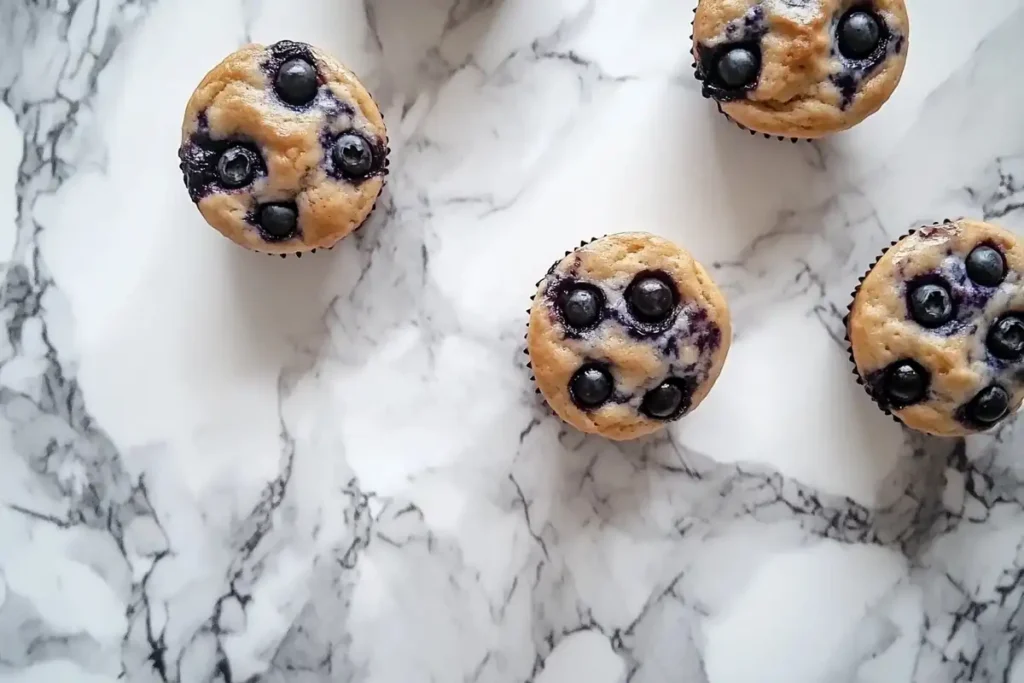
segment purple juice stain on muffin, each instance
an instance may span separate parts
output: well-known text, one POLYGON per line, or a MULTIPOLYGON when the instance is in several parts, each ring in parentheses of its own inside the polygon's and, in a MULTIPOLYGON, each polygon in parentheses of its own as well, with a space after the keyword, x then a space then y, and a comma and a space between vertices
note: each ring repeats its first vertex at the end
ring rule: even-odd
POLYGON ((860 3, 835 18, 832 33, 832 55, 841 65, 841 69, 830 76, 830 80, 839 91, 841 96, 840 109, 844 110, 850 107, 860 87, 890 56, 900 54, 903 48, 904 38, 887 24, 883 16, 875 11, 870 3, 860 3))
MULTIPOLYGON (((321 163, 329 177, 356 185, 370 178, 387 175, 387 147, 386 142, 368 136, 352 128, 339 132, 326 128, 320 134, 319 139, 323 152, 321 163)), ((337 104, 339 114, 352 114, 352 109, 334 99, 337 104)))
MULTIPOLYGON (((934 333, 946 336, 971 333, 977 330, 978 316, 983 313, 997 290, 993 287, 980 284, 969 276, 967 262, 956 254, 945 257, 937 269, 914 278, 905 285, 908 312, 914 320, 934 333), (949 311, 945 307, 943 296, 948 297, 949 311)), ((904 271, 902 267, 897 271, 902 275, 904 271)))
POLYGON ((285 40, 274 44, 268 47, 268 55, 260 66, 270 79, 273 91, 278 97, 281 103, 293 109, 305 109, 317 99, 322 81, 316 66, 316 62, 310 46, 305 43, 285 40))
POLYGON ((197 129, 179 149, 178 154, 184 182, 192 201, 197 203, 214 192, 228 193, 242 191, 250 186, 258 179, 266 176, 266 167, 260 150, 252 141, 242 138, 214 139, 210 136, 208 121, 205 113, 199 113, 197 129))
POLYGON ((755 5, 742 17, 728 23, 725 28, 723 41, 713 45, 697 44, 696 75, 702 83, 702 95, 722 102, 744 99, 758 84, 762 62, 761 38, 769 31, 763 7, 755 5))

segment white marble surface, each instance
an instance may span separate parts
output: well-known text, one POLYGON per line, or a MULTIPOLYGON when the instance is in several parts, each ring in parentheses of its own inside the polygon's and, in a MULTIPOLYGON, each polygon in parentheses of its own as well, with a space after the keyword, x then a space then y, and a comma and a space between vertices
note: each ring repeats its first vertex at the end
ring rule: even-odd
POLYGON ((855 279, 884 243, 920 221, 971 214, 1024 230, 1023 3, 1016 1, 911 0, 912 46, 904 82, 883 111, 854 131, 823 143, 793 145, 748 137, 714 113, 690 75, 687 39, 693 0, 0 0, 0 410, 0 682, 591 683, 922 683, 1024 680, 1024 427, 1008 425, 997 436, 945 442, 912 436, 878 413, 850 378, 839 322, 855 279), (206 227, 185 194, 174 158, 183 103, 206 70, 245 40, 315 42, 350 64, 374 91, 389 117, 394 173, 376 218, 333 252, 287 261, 245 253, 206 227), (625 229, 651 230, 686 245, 715 272, 733 307, 736 340, 721 381, 702 408, 661 437, 624 446, 577 434, 546 413, 533 396, 520 345, 532 285, 557 254, 584 238, 625 229))

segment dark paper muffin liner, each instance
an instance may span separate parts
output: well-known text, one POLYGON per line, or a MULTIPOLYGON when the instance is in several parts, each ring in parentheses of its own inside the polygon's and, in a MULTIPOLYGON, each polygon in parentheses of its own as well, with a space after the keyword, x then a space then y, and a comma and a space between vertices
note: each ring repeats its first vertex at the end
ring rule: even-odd
POLYGON ((534 292, 530 297, 531 304, 526 310, 527 315, 526 324, 526 333, 524 334, 523 353, 527 356, 528 360, 525 367, 530 373, 530 379, 534 386, 534 391, 536 395, 540 397, 545 407, 553 414, 555 414, 537 385, 535 375, 533 371, 528 342, 530 319, 537 294, 537 290, 541 284, 561 261, 579 249, 588 245, 602 237, 593 237, 589 240, 585 240, 581 241, 579 246, 572 250, 566 251, 564 255, 552 263, 545 275, 538 280, 534 287, 534 292))
MULTIPOLYGON (((701 93, 704 98, 715 102, 719 114, 731 123, 740 129, 747 132, 752 136, 761 135, 766 139, 776 138, 779 142, 788 140, 794 144, 806 139, 776 135, 765 133, 751 129, 741 124, 727 114, 719 101, 714 99, 704 87, 705 79, 700 76, 700 70, 696 59, 694 56, 692 65, 694 77, 702 86, 701 93)), ((690 47, 692 56, 694 37, 694 24, 698 7, 694 7, 694 16, 691 22, 690 47)))
MULTIPOLYGON (((847 309, 847 314, 843 317, 844 336, 853 374, 858 385, 862 387, 877 407, 901 426, 906 426, 893 411, 883 406, 871 389, 858 369, 855 358, 849 330, 849 324, 856 298, 865 279, 892 247, 908 237, 914 234, 924 226, 920 226, 912 229, 891 242, 888 246, 883 249, 863 274, 859 277, 857 286, 853 289, 847 309)), ((942 225, 948 225, 954 223, 950 218, 931 223, 931 227, 942 225)))

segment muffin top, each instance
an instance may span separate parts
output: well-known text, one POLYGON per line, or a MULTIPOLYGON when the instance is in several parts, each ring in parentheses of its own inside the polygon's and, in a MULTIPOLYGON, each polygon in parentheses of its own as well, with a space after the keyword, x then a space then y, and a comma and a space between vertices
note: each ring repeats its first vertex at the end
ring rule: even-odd
POLYGON ((366 220, 382 188, 387 167, 387 134, 378 106, 353 74, 325 53, 304 43, 284 41, 270 46, 248 45, 230 55, 206 75, 193 94, 185 111, 179 155, 187 189, 207 222, 236 243, 254 250, 283 254, 331 246, 366 220))
POLYGON ((850 128, 878 110, 892 94, 902 76, 908 48, 909 20, 902 0, 700 0, 694 20, 693 53, 698 78, 703 82, 704 95, 716 99, 727 116, 747 128, 772 135, 812 139, 850 128))
POLYGON ((855 296, 847 323, 855 365, 872 397, 909 427, 932 434, 946 436, 964 435, 989 429, 1017 411, 1024 400, 1024 250, 1011 232, 989 224, 966 219, 920 229, 894 244, 866 275, 855 296))
POLYGON ((530 315, 527 347, 538 388, 558 416, 580 430, 623 441, 649 434, 691 411, 705 398, 721 371, 731 340, 730 318, 724 298, 703 268, 686 251, 657 236, 641 233, 625 233, 607 236, 580 247, 553 266, 539 284, 530 315))

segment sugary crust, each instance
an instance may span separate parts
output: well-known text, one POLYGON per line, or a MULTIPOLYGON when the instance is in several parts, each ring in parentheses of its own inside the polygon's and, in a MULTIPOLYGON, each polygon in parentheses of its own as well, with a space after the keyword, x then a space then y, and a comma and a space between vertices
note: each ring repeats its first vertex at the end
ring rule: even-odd
POLYGON ((909 427, 940 436, 960 436, 978 431, 957 420, 956 413, 984 388, 997 381, 1011 393, 1011 410, 1016 411, 1024 401, 1024 364, 998 369, 986 360, 985 341, 991 325, 1009 311, 1024 311, 1024 249, 1013 234, 994 225, 968 220, 960 220, 947 225, 923 228, 900 241, 886 252, 866 276, 854 299, 848 324, 848 332, 858 373, 866 378, 900 359, 913 358, 932 374, 930 394, 925 402, 893 412, 909 427), (906 302, 906 283, 917 277, 954 268, 982 243, 997 246, 1007 260, 1008 277, 967 326, 952 336, 925 329, 911 319, 906 302))
POLYGON ((683 250, 664 239, 644 233, 625 233, 605 237, 575 251, 558 263, 540 285, 531 311, 527 343, 537 385, 550 406, 561 418, 582 431, 618 440, 634 439, 661 429, 666 423, 647 418, 637 410, 644 392, 663 382, 669 375, 678 376, 681 367, 696 366, 697 380, 690 411, 703 400, 719 376, 731 341, 730 317, 725 300, 702 266, 683 250), (550 286, 567 276, 603 287, 611 307, 624 308, 621 293, 637 273, 654 270, 665 272, 672 278, 680 295, 682 310, 668 334, 679 340, 678 348, 665 352, 665 334, 642 339, 632 337, 620 322, 609 317, 594 331, 580 338, 568 338, 547 294, 550 286), (593 411, 583 411, 574 404, 567 389, 573 374, 587 361, 604 361, 611 367, 617 391, 633 398, 627 403, 608 403, 593 411), (714 350, 699 350, 691 333, 697 311, 706 311, 707 318, 696 323, 721 332, 714 350))
POLYGON ((909 46, 909 20, 903 0, 872 0, 873 8, 901 38, 900 51, 892 53, 859 84, 851 102, 843 108, 841 93, 828 77, 841 68, 841 60, 833 54, 833 34, 835 21, 854 4, 856 0, 808 0, 804 5, 810 20, 798 20, 796 11, 782 12, 783 0, 700 0, 694 23, 694 55, 696 59, 698 44, 710 45, 722 41, 727 24, 742 18, 754 5, 760 5, 765 11, 769 31, 762 39, 762 70, 757 87, 744 99, 721 103, 722 110, 739 124, 756 131, 785 137, 817 138, 850 128, 874 113, 888 100, 901 79, 909 46))
POLYGON ((332 245, 363 223, 372 209, 385 181, 379 176, 370 177, 355 185, 328 177, 321 162, 325 153, 319 136, 326 127, 334 133, 354 129, 386 149, 387 134, 382 115, 371 96, 354 75, 326 53, 310 46, 320 77, 340 103, 349 105, 354 114, 329 115, 324 108, 312 106, 302 111, 284 105, 275 97, 270 76, 260 66, 268 59, 268 48, 252 43, 231 54, 206 75, 188 102, 182 127, 183 146, 199 128, 200 117, 204 113, 212 139, 245 138, 258 145, 267 166, 267 175, 244 191, 212 193, 198 201, 199 209, 207 222, 236 243, 254 250, 277 253, 293 253, 332 245), (259 203, 294 200, 299 210, 301 237, 280 243, 266 242, 246 218, 259 203))

